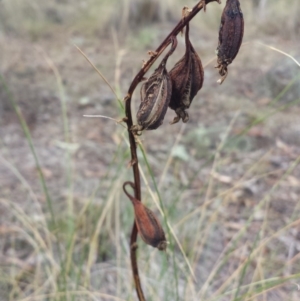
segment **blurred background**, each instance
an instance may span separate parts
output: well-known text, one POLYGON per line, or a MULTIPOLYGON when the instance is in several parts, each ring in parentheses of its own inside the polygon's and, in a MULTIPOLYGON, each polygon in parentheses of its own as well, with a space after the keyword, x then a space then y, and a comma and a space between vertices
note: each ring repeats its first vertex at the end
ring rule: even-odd
MULTIPOLYGON (((123 118, 122 100, 133 78, 147 58, 149 50, 155 50, 180 19, 183 5, 193 7, 198 1, 185 0, 90 0, 80 1, 0 0, 0 300, 137 300, 132 280, 129 256, 129 240, 133 219, 133 208, 122 192, 122 182, 132 179, 132 172, 128 166, 130 158, 126 128, 115 121, 123 118), (82 51, 107 80, 107 85, 76 47, 82 51), (102 115, 110 118, 89 118, 82 115, 102 115)), ((205 67, 204 86, 194 99, 189 111, 190 119, 187 124, 169 125, 175 111, 168 111, 163 124, 158 130, 144 132, 140 139, 144 152, 139 151, 142 176, 143 202, 154 211, 162 222, 170 242, 167 254, 161 253, 146 245, 138 237, 138 259, 142 284, 147 300, 235 300, 292 301, 300 298, 300 137, 300 0, 240 0, 245 22, 245 34, 240 52, 229 68, 229 75, 221 87, 217 82, 219 75, 215 68, 220 18, 225 3, 215 2, 208 4, 206 14, 202 11, 191 21, 190 38, 205 67)), ((184 54, 184 38, 179 36, 177 49, 167 62, 169 70, 184 54)), ((133 99, 133 112, 137 110, 140 100, 138 86, 133 99)))

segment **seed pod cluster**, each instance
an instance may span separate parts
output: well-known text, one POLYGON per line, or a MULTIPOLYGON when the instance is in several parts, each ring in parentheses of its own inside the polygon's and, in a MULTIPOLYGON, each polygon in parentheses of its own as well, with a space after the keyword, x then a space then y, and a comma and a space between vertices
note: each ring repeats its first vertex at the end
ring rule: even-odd
POLYGON ((241 10, 239 0, 227 0, 227 1, 222 14, 220 27, 219 34, 219 43, 216 51, 217 53, 218 59, 216 68, 220 69, 219 70, 219 74, 223 77, 217 81, 221 84, 225 79, 228 73, 227 66, 232 63, 238 52, 240 48, 242 42, 244 30, 244 25, 243 14, 241 10))
POLYGON ((132 127, 133 131, 151 130, 156 129, 162 124, 165 115, 171 98, 172 89, 171 84, 171 80, 169 74, 166 69, 166 64, 169 57, 173 52, 177 46, 177 40, 175 36, 172 40, 172 46, 170 50, 155 71, 146 82, 142 85, 140 95, 141 93, 141 103, 137 113, 137 121, 138 125, 132 127))
POLYGON ((137 226, 138 232, 145 243, 150 245, 161 250, 165 250, 167 246, 167 240, 166 242, 165 234, 160 223, 152 211, 145 206, 138 200, 128 193, 125 186, 130 185, 133 189, 135 185, 131 182, 125 182, 123 185, 123 189, 125 193, 131 201, 133 205, 135 214, 135 222, 137 226))
MULTIPOLYGON (((169 57, 173 52, 177 45, 176 37, 172 37, 172 47, 153 74, 150 77, 141 87, 141 102, 137 114, 137 125, 132 126, 131 130, 136 133, 145 129, 150 130, 157 129, 163 122, 168 106, 175 111, 176 116, 171 123, 177 123, 181 119, 185 123, 189 120, 189 116, 186 110, 189 108, 195 96, 202 87, 204 79, 204 71, 201 61, 189 39, 189 23, 187 23, 185 37, 186 50, 184 55, 168 73, 166 69, 166 64, 169 57)), ((221 84, 225 79, 228 73, 228 65, 232 63, 238 52, 242 42, 244 30, 244 25, 243 14, 241 10, 239 0, 227 0, 222 14, 219 35, 219 43, 216 51, 218 56, 217 65, 221 78, 218 82, 221 84)), ((191 11, 185 6, 183 9, 183 21, 191 11)), ((199 3, 205 8, 206 3, 214 1, 220 3, 220 0, 204 0, 199 3)), ((157 53, 152 54, 157 56, 157 53)))
POLYGON ((181 118, 185 124, 189 119, 189 115, 185 110, 189 108, 191 103, 193 99, 201 88, 203 84, 204 78, 204 73, 201 61, 199 57, 193 47, 189 39, 189 23, 186 26, 185 40, 186 46, 186 51, 184 55, 175 65, 170 72, 170 75, 172 83, 172 94, 170 102, 169 107, 174 110, 177 115, 171 123, 177 123, 181 118))

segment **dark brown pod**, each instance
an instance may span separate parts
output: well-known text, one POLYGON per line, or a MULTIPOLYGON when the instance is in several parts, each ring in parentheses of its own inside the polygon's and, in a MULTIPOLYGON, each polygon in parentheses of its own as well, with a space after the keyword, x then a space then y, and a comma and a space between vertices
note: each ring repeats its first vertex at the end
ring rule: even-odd
POLYGON ((171 80, 169 74, 166 69, 166 64, 169 57, 173 52, 177 45, 177 41, 176 37, 172 37, 172 46, 170 50, 164 58, 158 67, 155 71, 146 82, 142 85, 140 95, 141 93, 141 103, 139 109, 137 113, 137 121, 138 125, 133 126, 132 129, 134 131, 150 130, 157 129, 162 123, 168 107, 170 101, 172 89, 171 84, 171 80))
POLYGON ((193 99, 201 88, 203 84, 204 78, 204 72, 201 61, 199 57, 193 47, 189 39, 189 23, 186 27, 185 39, 186 47, 186 51, 184 55, 175 65, 169 73, 171 78, 172 84, 172 94, 170 102, 169 107, 175 111, 177 115, 171 123, 177 123, 181 118, 184 123, 189 120, 189 115, 185 110, 189 108, 193 99))
POLYGON ((243 14, 241 10, 239 0, 227 0, 227 1, 222 14, 220 27, 219 34, 219 43, 216 51, 217 53, 218 59, 216 68, 220 69, 219 70, 219 74, 223 77, 217 81, 221 84, 224 81, 228 73, 227 66, 232 63, 238 52, 240 48, 242 42, 244 31, 244 23, 243 14))
POLYGON ((128 193, 125 186, 130 185, 133 189, 135 185, 131 182, 125 182, 123 185, 123 189, 125 193, 131 201, 133 205, 135 214, 135 221, 137 226, 138 232, 145 243, 150 245, 161 250, 165 250, 167 246, 167 242, 165 236, 165 234, 160 223, 151 210, 146 207, 138 200, 128 193))

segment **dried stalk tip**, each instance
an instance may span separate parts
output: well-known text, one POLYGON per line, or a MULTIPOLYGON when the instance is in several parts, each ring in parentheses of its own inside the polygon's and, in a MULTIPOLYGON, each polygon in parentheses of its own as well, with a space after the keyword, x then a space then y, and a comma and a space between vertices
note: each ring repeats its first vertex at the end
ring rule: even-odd
POLYGON ((202 0, 198 3, 201 4, 202 4, 202 6, 205 13, 206 11, 206 4, 210 2, 214 2, 213 1, 220 3, 218 4, 221 4, 221 0, 202 0))
POLYGON ((244 25, 243 14, 241 10, 239 0, 227 0, 227 1, 222 14, 220 27, 219 34, 219 41, 218 46, 216 51, 218 57, 216 69, 217 67, 222 78, 218 80, 218 83, 222 84, 228 74, 227 66, 232 63, 232 62, 238 53, 242 42, 244 31, 244 25))
POLYGON ((206 0, 201 0, 201 4, 202 2, 204 12, 206 12, 206 0))
POLYGON ((191 9, 186 6, 184 6, 182 10, 182 18, 186 18, 192 11, 192 9, 191 9))
POLYGON ((130 96, 132 95, 128 94, 124 97, 123 101, 125 102, 129 99, 132 97, 130 96))
POLYGON ((203 84, 204 78, 204 72, 201 61, 199 57, 193 47, 189 39, 189 24, 187 24, 186 29, 185 37, 186 47, 186 51, 184 56, 175 65, 170 72, 170 76, 172 83, 172 94, 170 102, 169 107, 174 110, 177 115, 171 123, 172 124, 176 123, 180 121, 180 118, 185 123, 189 120, 189 116, 186 111, 190 106, 193 99, 201 88, 203 84))
POLYGON ((161 250, 166 250, 167 244, 168 244, 165 237, 165 234, 160 223, 152 211, 143 205, 142 203, 127 192, 126 187, 128 185, 134 188, 134 184, 131 182, 125 182, 123 185, 123 189, 125 193, 131 201, 133 205, 135 214, 135 222, 137 226, 138 232, 145 243, 150 245, 161 250))
POLYGON ((123 117, 120 121, 119 119, 118 123, 126 122, 125 123, 128 121, 128 117, 124 116, 126 117, 123 117))
POLYGON ((150 57, 154 57, 153 58, 157 56, 159 54, 157 52, 150 50, 148 51, 148 55, 150 55, 150 57))
POLYGON ((157 129, 163 122, 164 117, 166 113, 170 101, 172 88, 171 80, 169 74, 166 69, 166 64, 169 57, 173 52, 177 45, 177 41, 176 37, 172 37, 172 46, 170 50, 161 62, 159 66, 148 80, 142 85, 141 90, 141 103, 139 109, 137 113, 137 119, 138 125, 134 125, 131 130, 136 133, 140 132, 145 129, 150 130, 157 129))
MULTIPOLYGON (((190 9, 186 6, 184 6, 182 10, 182 21, 184 21, 184 20, 192 11, 192 9, 190 9)), ((184 33, 184 28, 182 28, 181 33, 181 37, 184 33)))
POLYGON ((138 249, 138 246, 136 242, 131 245, 131 250, 132 250, 134 251, 138 249))

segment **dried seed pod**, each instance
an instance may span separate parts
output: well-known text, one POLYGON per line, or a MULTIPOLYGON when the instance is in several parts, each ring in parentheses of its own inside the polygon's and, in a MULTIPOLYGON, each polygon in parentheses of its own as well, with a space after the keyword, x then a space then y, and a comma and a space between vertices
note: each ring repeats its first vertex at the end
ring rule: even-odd
POLYGON ((167 242, 165 236, 165 234, 160 223, 151 210, 146 207, 138 200, 128 193, 125 186, 130 185, 133 189, 135 185, 131 182, 125 182, 123 185, 123 189, 125 193, 131 201, 133 205, 135 214, 135 222, 138 228, 138 232, 145 243, 150 245, 161 250, 165 250, 167 246, 167 242))
POLYGON ((169 106, 175 111, 177 115, 171 123, 177 123, 181 118, 184 123, 188 121, 189 119, 188 113, 185 110, 189 108, 191 103, 193 99, 201 88, 203 84, 204 78, 204 73, 201 61, 199 57, 193 47, 189 39, 189 24, 186 24, 186 31, 185 36, 186 50, 185 55, 178 61, 169 73, 171 78, 172 84, 172 94, 169 106))
POLYGON ((170 78, 165 67, 165 62, 162 62, 149 79, 143 85, 141 89, 141 103, 139 109, 137 113, 137 121, 139 126, 139 130, 145 129, 149 130, 158 128, 163 122, 164 117, 170 100, 171 87, 171 83, 170 78))
POLYGON ((162 124, 165 115, 170 101, 171 93, 171 82, 170 77, 166 69, 166 64, 169 57, 173 52, 177 45, 177 41, 176 37, 172 37, 172 46, 171 48, 158 67, 149 79, 142 85, 141 90, 141 103, 139 109, 137 113, 137 119, 138 125, 134 126, 130 129, 136 132, 141 131, 145 129, 149 130, 156 129, 162 124))
POLYGON ((243 14, 241 10, 239 0, 227 0, 225 7, 222 14, 220 27, 219 34, 219 43, 216 51, 217 53, 218 59, 216 68, 220 69, 219 70, 219 74, 223 77, 217 81, 221 84, 224 81, 228 73, 227 66, 232 63, 238 52, 240 48, 242 42, 244 30, 244 25, 243 14))

